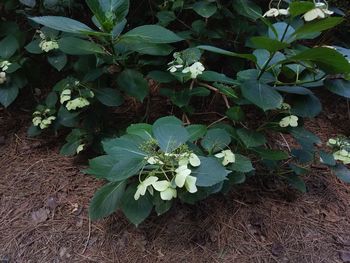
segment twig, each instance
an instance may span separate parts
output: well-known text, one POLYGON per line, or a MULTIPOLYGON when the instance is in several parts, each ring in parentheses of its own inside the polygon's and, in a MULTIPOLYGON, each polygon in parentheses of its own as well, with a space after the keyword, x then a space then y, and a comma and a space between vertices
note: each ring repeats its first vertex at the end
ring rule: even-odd
POLYGON ((289 144, 281 132, 280 135, 286 144, 287 148, 288 148, 289 152, 291 152, 291 148, 290 148, 289 144))
POLYGON ((91 232, 91 220, 89 217, 89 229, 87 240, 84 247, 82 253, 81 251, 82 256, 85 252, 87 248, 88 244, 90 240, 91 232))
POLYGON ((209 127, 213 126, 213 125, 222 121, 228 118, 226 117, 228 116, 225 116, 215 121, 209 125, 207 126, 209 127))

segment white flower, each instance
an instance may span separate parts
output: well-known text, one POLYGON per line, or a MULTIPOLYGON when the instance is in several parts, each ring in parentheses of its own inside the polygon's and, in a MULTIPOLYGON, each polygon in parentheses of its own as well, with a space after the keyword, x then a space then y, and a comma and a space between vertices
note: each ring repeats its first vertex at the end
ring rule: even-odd
POLYGON ((289 9, 282 9, 272 8, 268 10, 263 16, 264 17, 276 17, 280 15, 288 16, 290 13, 289 14, 289 9))
POLYGON ((332 138, 328 140, 328 144, 332 146, 337 145, 338 144, 336 139, 335 139, 332 138))
POLYGON ((279 123, 280 127, 286 127, 290 126, 293 127, 297 127, 298 125, 298 117, 294 115, 289 115, 291 116, 284 117, 279 123))
POLYGON ((0 84, 2 84, 6 82, 7 78, 6 77, 6 73, 4 72, 0 72, 0 84))
POLYGON ((0 64, 0 68, 4 71, 6 71, 12 63, 10 63, 10 62, 6 60, 7 61, 2 61, 0 64))
POLYGON ((162 200, 166 200, 167 201, 177 197, 177 192, 175 188, 173 188, 171 182, 164 180, 160 181, 156 181, 151 185, 155 188, 154 189, 160 192, 160 196, 162 200))
POLYGON ((285 110, 290 110, 291 108, 290 104, 286 103, 282 103, 280 107, 280 109, 285 110))
POLYGON ((69 111, 72 110, 76 110, 78 108, 84 108, 86 106, 90 105, 90 102, 86 99, 82 97, 79 97, 73 100, 67 102, 66 107, 69 111))
POLYGON ((315 8, 305 13, 303 17, 306 22, 308 22, 312 21, 316 19, 321 19, 325 18, 330 15, 334 14, 334 12, 329 10, 326 4, 321 2, 317 2, 319 3, 315 3, 315 8))
POLYGON ((82 150, 83 152, 84 148, 85 144, 81 144, 77 147, 76 152, 78 155, 82 150))
POLYGON ((176 174, 175 179, 175 183, 179 188, 183 188, 181 187, 185 186, 188 192, 193 193, 197 192, 196 182, 197 178, 193 176, 190 176, 191 172, 191 170, 186 166, 180 166, 175 170, 176 174))
POLYGON ((157 156, 155 156, 151 157, 147 158, 149 157, 144 158, 147 159, 147 162, 152 165, 159 164, 161 165, 164 164, 157 156))
POLYGON ((178 72, 177 71, 178 69, 183 68, 183 65, 174 65, 170 66, 167 70, 171 72, 172 73, 178 72))
POLYGON ((134 195, 134 199, 137 200, 142 196, 145 195, 147 188, 151 186, 158 180, 158 178, 154 176, 151 176, 147 178, 137 186, 137 190, 134 195))
POLYGON ((201 75, 205 69, 205 68, 201 62, 196 62, 191 65, 192 66, 187 67, 181 71, 183 72, 181 73, 187 74, 185 73, 190 73, 192 79, 196 79, 198 75, 201 75))
POLYGON ((334 153, 333 156, 335 160, 338 160, 344 163, 345 165, 350 164, 350 156, 349 152, 343 149, 344 150, 340 150, 334 153))
POLYGON ((51 116, 45 119, 42 119, 42 120, 39 125, 40 128, 43 129, 47 128, 56 118, 55 116, 51 116))
POLYGON ((38 116, 36 118, 35 116, 32 120, 33 125, 35 126, 39 126, 42 120, 42 118, 38 116))
POLYGON ((235 154, 230 150, 225 150, 217 154, 215 154, 215 157, 219 158, 223 158, 222 163, 225 166, 229 164, 230 163, 234 163, 235 161, 235 154))
POLYGON ((60 103, 63 104, 65 102, 70 100, 71 98, 71 91, 70 89, 67 89, 63 90, 60 96, 60 103))
POLYGON ((48 52, 52 50, 60 48, 59 47, 58 42, 54 40, 46 41, 47 40, 42 40, 39 44, 39 46, 43 51, 48 52))
POLYGON ((196 154, 192 153, 189 154, 187 153, 180 155, 179 162, 178 161, 179 166, 187 166, 189 164, 194 167, 198 167, 200 164, 201 163, 199 158, 196 154))

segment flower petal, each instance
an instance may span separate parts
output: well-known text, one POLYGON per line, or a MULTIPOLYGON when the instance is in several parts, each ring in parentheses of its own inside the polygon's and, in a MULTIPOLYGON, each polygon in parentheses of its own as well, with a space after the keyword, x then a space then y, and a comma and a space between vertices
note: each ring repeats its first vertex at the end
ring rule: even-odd
POLYGON ((199 158, 196 154, 192 153, 191 153, 189 158, 189 162, 193 167, 197 167, 200 166, 201 162, 199 158))
POLYGON ((169 181, 163 180, 161 181, 157 181, 152 184, 155 190, 159 191, 160 192, 164 191, 171 186, 171 183, 169 181))
POLYGON ((196 186, 196 184, 197 178, 192 176, 187 176, 185 183, 185 186, 188 192, 193 193, 197 192, 198 190, 196 186))
POLYGON ((166 200, 167 201, 173 199, 177 194, 176 190, 170 187, 168 188, 164 191, 160 192, 160 196, 162 200, 166 200))

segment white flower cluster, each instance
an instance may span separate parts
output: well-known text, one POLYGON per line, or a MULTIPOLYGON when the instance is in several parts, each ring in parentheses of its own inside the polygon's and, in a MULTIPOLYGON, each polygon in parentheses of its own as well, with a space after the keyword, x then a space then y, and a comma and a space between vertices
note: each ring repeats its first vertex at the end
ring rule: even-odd
MULTIPOLYGON (((194 153, 172 154, 166 154, 166 156, 171 156, 176 158, 177 162, 177 168, 173 171, 174 175, 174 179, 161 180, 157 177, 152 175, 148 177, 138 185, 137 190, 134 195, 134 199, 137 200, 146 193, 147 189, 152 195, 154 190, 158 191, 162 200, 171 200, 177 197, 177 192, 176 187, 181 188, 185 187, 189 193, 193 193, 197 192, 196 182, 197 178, 190 175, 192 171, 191 171, 190 167, 196 167, 200 166, 200 160, 198 156, 194 153)), ((156 164, 160 165, 165 164, 156 156, 146 157, 147 162, 152 165, 156 164)))
POLYGON ((6 76, 6 72, 5 72, 11 64, 9 61, 5 60, 5 61, 0 62, 0 85, 5 83, 7 80, 6 76))
POLYGON ((51 109, 46 109, 42 112, 40 111, 36 111, 33 113, 33 117, 32 121, 33 125, 39 127, 40 129, 44 129, 48 128, 51 124, 56 118, 55 116, 49 116, 50 110, 51 109))
POLYGON ((48 40, 44 33, 40 31, 38 31, 39 35, 41 39, 39 46, 43 51, 48 52, 52 50, 58 49, 59 47, 58 42, 56 40, 50 39, 48 40))
POLYGON ((281 15, 286 16, 287 16, 291 13, 289 13, 289 8, 287 9, 271 8, 262 16, 265 17, 277 17, 281 15))
MULTIPOLYGON (((76 98, 72 99, 72 91, 70 88, 66 88, 61 92, 60 99, 60 103, 62 104, 66 103, 66 107, 69 111, 78 109, 79 108, 83 108, 89 105, 90 105, 90 103, 86 97, 80 96, 76 98)), ((94 97, 94 93, 91 91, 89 91, 89 97, 92 98, 94 97)), ((75 86, 77 86, 79 85, 79 81, 75 81, 75 86)))
POLYGON ((184 67, 184 62, 180 56, 180 54, 176 52, 173 56, 174 56, 174 60, 167 64, 169 65, 168 71, 171 71, 169 72, 174 73, 182 69, 181 73, 182 72, 184 74, 190 73, 192 79, 196 79, 198 75, 201 75, 205 69, 204 65, 200 62, 195 62, 191 65, 186 67, 184 67))
MULTIPOLYGON (((318 0, 316 3, 315 0, 314 1, 315 7, 304 14, 303 17, 306 22, 308 22, 312 21, 316 19, 322 19, 335 13, 333 11, 328 10, 328 5, 326 1, 322 1, 322 2, 318 0)), ((285 16, 289 16, 290 14, 289 8, 285 9, 278 8, 280 4, 281 0, 279 3, 276 8, 272 8, 271 5, 273 1, 273 0, 270 3, 270 9, 262 16, 265 17, 272 17, 285 16)))
POLYGON ((316 19, 323 19, 335 13, 334 12, 329 10, 328 9, 328 4, 325 2, 318 2, 316 3, 315 4, 315 8, 305 13, 303 17, 306 22, 308 22, 312 21, 316 19))
POLYGON ((215 157, 222 159, 222 162, 223 166, 227 166, 228 164, 236 162, 235 161, 235 154, 230 150, 224 150, 219 153, 215 154, 215 157))
POLYGON ((334 139, 332 138, 330 139, 329 139, 327 144, 330 146, 338 149, 337 151, 333 153, 333 156, 335 160, 338 160, 344 163, 345 164, 350 164, 350 142, 347 140, 343 140, 339 138, 334 139))
POLYGON ((283 128, 290 126, 291 127, 297 127, 298 125, 298 120, 299 120, 297 116, 293 115, 289 115, 291 116, 284 117, 279 123, 279 126, 283 128))

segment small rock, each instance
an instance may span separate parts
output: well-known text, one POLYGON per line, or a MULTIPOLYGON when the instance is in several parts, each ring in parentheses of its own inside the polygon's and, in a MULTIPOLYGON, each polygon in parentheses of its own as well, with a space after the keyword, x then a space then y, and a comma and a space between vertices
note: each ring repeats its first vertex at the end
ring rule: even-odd
POLYGON ((37 224, 40 223, 45 222, 47 220, 50 213, 50 211, 49 210, 44 208, 40 208, 40 209, 31 213, 32 220, 37 224))
POLYGON ((47 201, 47 206, 52 210, 53 210, 58 206, 57 201, 58 200, 54 197, 49 197, 47 201))
POLYGON ((341 260, 345 263, 349 263, 350 261, 350 251, 342 251, 339 253, 340 255, 341 260))
POLYGON ((59 253, 60 258, 62 258, 66 255, 67 251, 67 248, 65 247, 61 247, 59 253))
POLYGON ((274 256, 279 256, 283 253, 284 249, 283 245, 281 243, 277 242, 273 243, 272 246, 271 251, 274 256))

